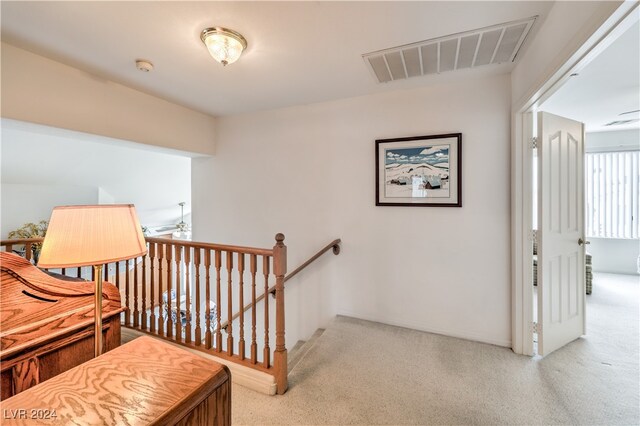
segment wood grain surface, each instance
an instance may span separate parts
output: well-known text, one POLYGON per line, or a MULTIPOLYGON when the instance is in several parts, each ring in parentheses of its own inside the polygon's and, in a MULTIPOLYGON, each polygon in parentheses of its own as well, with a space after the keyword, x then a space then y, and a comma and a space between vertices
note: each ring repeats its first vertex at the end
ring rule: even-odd
MULTIPOLYGON (((93 331, 94 317, 94 284, 83 281, 65 281, 46 274, 26 260, 10 253, 0 252, 0 282, 2 294, 0 302, 0 367, 1 381, 0 398, 5 399, 94 357, 93 331)), ((120 345, 120 314, 123 310, 117 288, 106 282, 103 288, 103 350, 108 351, 120 345)))
POLYGON ((0 403, 3 424, 10 425, 130 425, 171 424, 197 425, 230 424, 231 414, 230 375, 228 369, 222 365, 149 337, 141 337, 42 383, 0 403), (55 413, 55 418, 41 419, 32 417, 44 412, 55 413), (22 413, 23 409, 26 417, 18 418, 22 413))
MULTIPOLYGON (((2 292, 0 303, 0 323, 2 327, 0 334, 0 359, 4 360, 27 347, 50 340, 66 333, 71 329, 93 324, 93 306, 94 282, 68 282, 56 279, 44 273, 23 258, 9 253, 0 252, 0 281, 2 292)), ((103 320, 122 313, 119 293, 113 285, 105 283, 103 287, 103 320)))

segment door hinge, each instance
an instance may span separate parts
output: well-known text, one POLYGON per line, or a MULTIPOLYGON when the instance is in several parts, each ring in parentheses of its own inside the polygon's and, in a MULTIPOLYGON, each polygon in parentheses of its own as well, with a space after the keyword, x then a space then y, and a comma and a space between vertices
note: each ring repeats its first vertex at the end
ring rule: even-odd
POLYGON ((537 148, 538 138, 536 137, 532 137, 530 141, 530 147, 531 149, 535 149, 537 148))
POLYGON ((531 230, 529 235, 529 239, 534 243, 537 243, 538 238, 537 235, 537 230, 531 230))
POLYGON ((532 322, 532 329, 533 333, 540 333, 542 328, 542 325, 536 322, 532 322))

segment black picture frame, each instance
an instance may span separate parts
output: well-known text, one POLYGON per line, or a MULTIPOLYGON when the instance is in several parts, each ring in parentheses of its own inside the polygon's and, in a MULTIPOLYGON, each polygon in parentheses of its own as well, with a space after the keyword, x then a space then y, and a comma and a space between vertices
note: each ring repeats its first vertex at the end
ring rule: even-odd
POLYGON ((375 150, 376 164, 376 206, 439 207, 462 207, 462 133, 429 135, 376 140, 375 150))

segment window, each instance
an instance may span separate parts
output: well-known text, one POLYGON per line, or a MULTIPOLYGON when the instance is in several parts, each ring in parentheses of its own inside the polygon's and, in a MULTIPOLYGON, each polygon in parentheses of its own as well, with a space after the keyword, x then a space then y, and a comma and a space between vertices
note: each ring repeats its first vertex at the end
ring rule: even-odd
POLYGON ((639 167, 640 157, 640 151, 587 153, 585 165, 586 179, 586 229, 588 237, 615 238, 640 238, 638 223, 639 213, 640 171, 639 167))

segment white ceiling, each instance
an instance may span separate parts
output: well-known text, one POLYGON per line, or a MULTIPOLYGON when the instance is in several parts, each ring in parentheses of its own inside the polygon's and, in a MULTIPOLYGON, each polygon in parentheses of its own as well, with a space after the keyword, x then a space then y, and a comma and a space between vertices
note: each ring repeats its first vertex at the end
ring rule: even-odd
POLYGON ((614 121, 640 118, 640 113, 619 115, 622 113, 640 109, 640 26, 639 22, 640 12, 637 8, 634 13, 635 22, 605 50, 596 57, 575 76, 569 80, 541 106, 542 110, 583 122, 588 132, 611 131, 640 128, 640 121, 622 125, 605 126, 605 124, 614 121))
POLYGON ((17 2, 1 1, 2 37, 4 41, 197 110, 217 116, 358 96, 382 91, 414 87, 474 75, 509 72, 514 64, 506 64, 381 84, 375 83, 361 56, 365 53, 538 15, 524 49, 537 30, 553 3, 536 1, 460 2, 146 2, 17 2), (223 26, 239 31, 248 39, 248 49, 238 62, 224 68, 211 58, 199 38, 201 30, 214 25, 223 26), (150 74, 137 71, 134 63, 138 57, 154 62, 155 68, 150 74))

